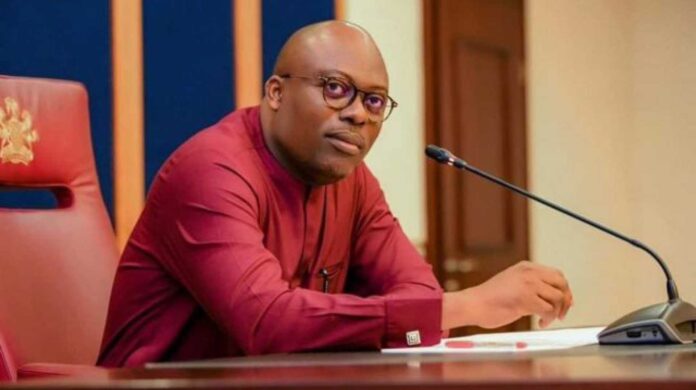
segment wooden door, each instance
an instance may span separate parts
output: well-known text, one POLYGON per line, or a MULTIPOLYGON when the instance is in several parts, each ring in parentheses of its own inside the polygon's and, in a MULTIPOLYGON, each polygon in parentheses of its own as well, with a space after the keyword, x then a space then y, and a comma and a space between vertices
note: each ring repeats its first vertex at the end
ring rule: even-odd
MULTIPOLYGON (((426 98, 427 142, 441 145, 475 166, 522 187, 526 186, 524 54, 523 35, 523 0, 424 0, 426 69, 426 98)), ((526 201, 517 195, 469 173, 428 162, 427 170, 428 194, 428 257, 435 266, 438 277, 446 290, 456 290, 482 283, 496 273, 521 260, 528 258, 527 216, 526 201)), ((500 330, 520 330, 529 328, 529 319, 523 319, 500 330)), ((481 329, 465 329, 454 334, 467 334, 481 329)))

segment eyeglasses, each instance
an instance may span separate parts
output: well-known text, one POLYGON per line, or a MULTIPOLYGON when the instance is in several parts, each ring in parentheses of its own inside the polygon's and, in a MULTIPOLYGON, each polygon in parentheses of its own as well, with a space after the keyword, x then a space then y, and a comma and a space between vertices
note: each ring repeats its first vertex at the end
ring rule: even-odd
POLYGON ((370 121, 377 123, 386 121, 394 108, 399 104, 391 97, 383 93, 367 91, 359 89, 351 82, 345 78, 326 76, 305 76, 285 74, 279 76, 283 78, 291 78, 320 81, 323 93, 323 97, 327 105, 336 110, 341 110, 351 105, 359 95, 362 95, 361 100, 370 121))

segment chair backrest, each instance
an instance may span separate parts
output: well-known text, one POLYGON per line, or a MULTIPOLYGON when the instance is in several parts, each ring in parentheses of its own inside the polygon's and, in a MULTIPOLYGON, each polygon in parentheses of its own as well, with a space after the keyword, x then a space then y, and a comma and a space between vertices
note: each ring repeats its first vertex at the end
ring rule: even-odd
POLYGON ((53 209, 17 209, 0 206, 0 329, 8 345, 0 354, 9 355, 17 366, 32 362, 95 364, 105 321, 110 291, 118 261, 118 252, 113 232, 99 188, 91 142, 87 92, 81 84, 67 81, 0 76, 0 187, 29 188, 48 188, 56 197, 59 205, 53 209))

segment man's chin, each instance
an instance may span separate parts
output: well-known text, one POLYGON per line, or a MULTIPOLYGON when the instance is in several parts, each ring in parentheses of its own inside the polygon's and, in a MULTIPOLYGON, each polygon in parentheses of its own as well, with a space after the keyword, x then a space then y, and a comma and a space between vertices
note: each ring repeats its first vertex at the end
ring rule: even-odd
POLYGON ((345 178, 351 174, 356 166, 343 164, 337 165, 330 164, 330 165, 325 166, 316 173, 318 173, 313 180, 315 185, 328 185, 333 184, 345 178))

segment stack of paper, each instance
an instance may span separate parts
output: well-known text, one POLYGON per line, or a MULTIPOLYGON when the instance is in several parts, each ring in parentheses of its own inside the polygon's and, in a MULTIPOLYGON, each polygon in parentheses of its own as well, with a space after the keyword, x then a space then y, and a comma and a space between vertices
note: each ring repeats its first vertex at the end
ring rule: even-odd
POLYGON ((483 352, 488 353, 503 352, 507 353, 514 352, 537 351, 566 349, 580 346, 598 344, 597 334, 605 327, 585 327, 537 331, 482 334, 455 338, 443 339, 438 345, 427 347, 395 348, 383 349, 382 353, 479 353, 483 352))

